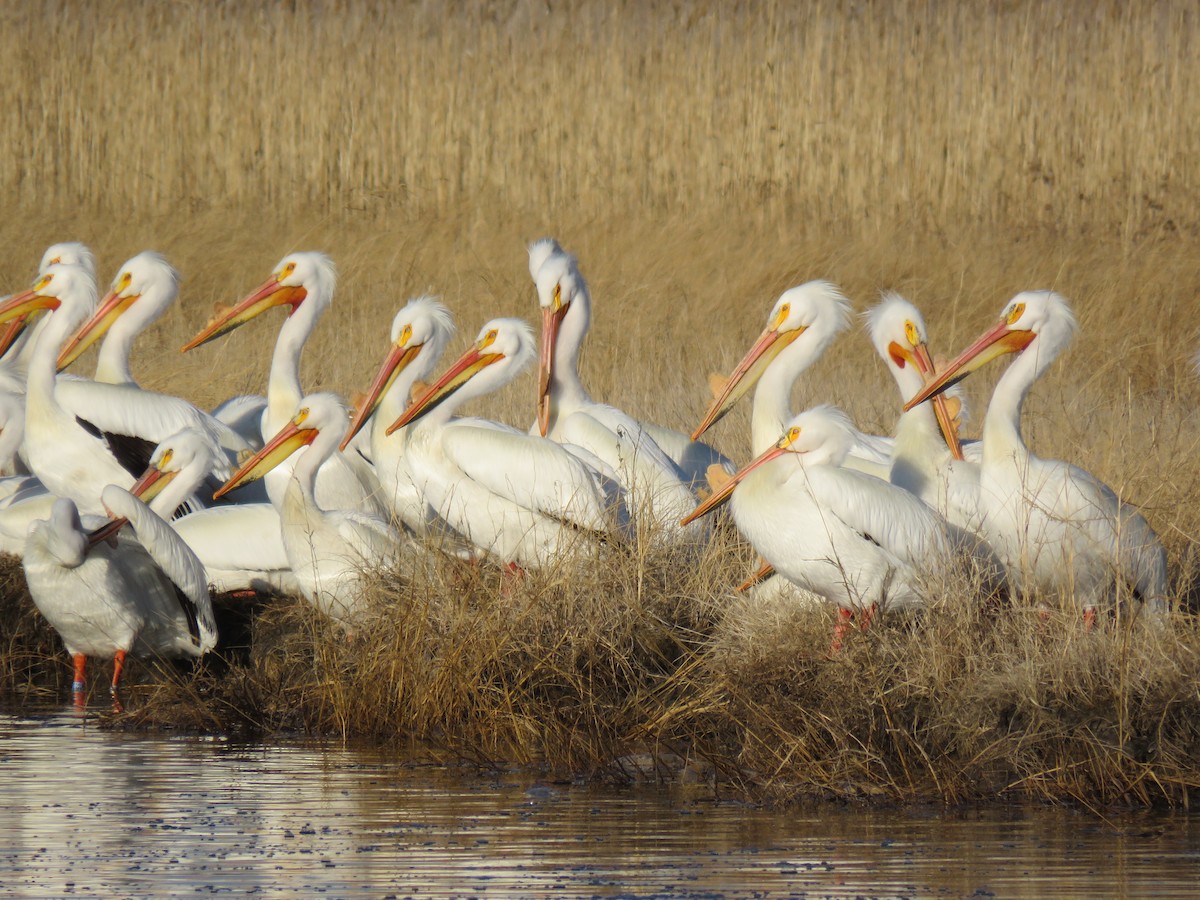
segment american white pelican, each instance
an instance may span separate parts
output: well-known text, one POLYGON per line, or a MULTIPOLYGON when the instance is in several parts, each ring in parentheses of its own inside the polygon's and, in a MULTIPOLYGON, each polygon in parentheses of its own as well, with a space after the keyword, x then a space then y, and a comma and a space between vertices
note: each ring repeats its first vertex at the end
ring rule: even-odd
MULTIPOLYGON (((756 455, 773 446, 791 418, 790 397, 794 381, 825 352, 836 336, 849 325, 850 305, 838 287, 826 281, 815 280, 785 291, 776 301, 767 320, 767 326, 728 378, 713 378, 714 399, 692 437, 697 438, 727 413, 741 396, 756 385, 751 416, 751 450, 756 455)), ((847 466, 887 479, 890 466, 891 441, 852 429, 853 440, 846 462, 847 466)))
POLYGON ((445 525, 416 485, 406 455, 408 427, 399 428, 389 434, 388 428, 406 409, 415 385, 430 376, 455 329, 449 310, 435 298, 424 296, 410 300, 394 317, 391 330, 392 345, 366 395, 359 404, 342 444, 343 450, 371 417, 371 454, 384 499, 394 515, 409 531, 418 536, 445 535, 445 525))
POLYGON ((389 427, 390 431, 410 425, 406 451, 417 487, 452 528, 480 551, 505 562, 528 568, 546 564, 573 550, 590 535, 610 534, 621 525, 617 498, 607 493, 610 483, 577 456, 555 442, 483 419, 451 417, 460 404, 505 385, 534 360, 536 349, 530 328, 520 319, 500 318, 486 324, 470 348, 389 427))
POLYGON ((954 544, 946 522, 916 496, 887 482, 842 466, 857 439, 854 427, 842 410, 820 405, 792 418, 781 438, 739 472, 691 514, 700 517, 728 500, 737 527, 780 575, 834 603, 847 614, 859 612, 869 615, 877 608, 903 608, 925 603, 931 582, 926 579, 944 574, 954 557, 954 544))
MULTIPOLYGON (((284 257, 267 280, 236 305, 218 311, 204 328, 180 349, 187 352, 229 332, 274 307, 288 307, 288 316, 279 332, 272 359, 261 429, 263 441, 275 436, 295 415, 303 395, 299 372, 300 355, 316 324, 332 302, 338 274, 332 260, 324 254, 316 252, 297 252, 284 257)), ((317 500, 324 509, 361 509, 379 515, 387 513, 379 496, 379 484, 366 457, 355 449, 343 454, 336 450, 321 469, 317 482, 317 500)), ((278 507, 292 471, 305 450, 266 477, 267 492, 278 507)))
MULTIPOLYGON (((197 510, 171 520, 170 525, 190 547, 204 565, 210 586, 218 593, 252 590, 299 594, 299 585, 292 574, 282 538, 280 516, 273 504, 264 502, 230 504, 197 510)), ((225 454, 205 433, 194 429, 187 429, 160 443, 151 459, 149 467, 130 491, 168 517, 212 476, 226 482, 232 473, 225 454)))
MULTIPOLYGON (((666 478, 671 474, 693 489, 707 486, 707 468, 716 463, 732 473, 737 467, 715 449, 683 433, 654 423, 639 421, 616 409, 593 401, 583 385, 578 370, 579 355, 590 324, 591 306, 590 293, 576 260, 553 239, 536 240, 528 249, 530 274, 534 281, 542 314, 537 427, 541 435, 558 441, 583 445, 621 473, 629 486, 637 479, 656 486, 655 491, 666 497, 677 493, 666 478), (659 459, 659 450, 678 468, 676 472, 665 471, 659 459), (636 478, 629 470, 632 461, 641 471, 636 478), (572 422, 577 413, 592 421, 572 422)), ((659 517, 665 522, 669 512, 665 505, 659 517)))
POLYGON ((344 509, 326 510, 315 499, 317 473, 345 435, 348 423, 348 410, 334 394, 319 393, 303 398, 294 417, 233 475, 219 493, 263 476, 302 447, 308 447, 291 472, 279 509, 282 539, 290 567, 303 595, 321 611, 345 625, 352 625, 362 613, 363 578, 369 570, 390 564, 400 551, 402 536, 381 516, 344 509))
MULTIPOLYGON (((977 534, 980 528, 978 447, 973 461, 966 462, 958 435, 958 409, 949 408, 943 395, 930 402, 902 413, 897 424, 891 464, 890 481, 918 496, 954 524, 977 534)), ((894 292, 886 292, 878 305, 867 312, 866 317, 872 343, 890 371, 900 391, 902 404, 916 395, 935 374, 934 365, 926 345, 927 333, 923 317, 912 303, 894 292)))
POLYGON ((30 469, 53 495, 72 498, 83 514, 101 514, 100 492, 108 483, 128 487, 143 469, 157 442, 188 425, 210 431, 218 442, 232 450, 247 448, 229 429, 181 399, 125 386, 101 384, 84 380, 56 379, 56 360, 60 347, 95 307, 95 281, 79 266, 59 264, 50 266, 30 290, 15 295, 0 307, 0 325, 41 309, 51 309, 47 322, 37 337, 28 373, 25 420, 25 456, 30 469))
POLYGON ((129 522, 137 538, 118 537, 115 548, 104 540, 97 541, 85 531, 74 503, 65 497, 55 501, 50 518, 32 524, 23 555, 23 565, 30 592, 37 607, 58 632, 75 663, 74 692, 85 690, 85 668, 87 656, 113 657, 112 693, 117 693, 126 655, 167 657, 199 656, 216 646, 217 633, 203 567, 179 537, 141 501, 119 487, 108 486, 102 500, 114 516, 129 522))
POLYGON ((58 368, 61 372, 98 340, 104 338, 97 360, 94 382, 137 386, 130 367, 130 354, 133 342, 138 335, 161 317, 178 296, 179 274, 160 253, 144 250, 122 265, 109 291, 90 318, 80 326, 63 347, 58 358, 58 368))
POLYGON ((984 421, 980 473, 980 506, 983 516, 983 532, 1007 567, 1014 588, 1027 593, 1054 591, 1075 598, 1089 624, 1094 621, 1098 607, 1118 597, 1117 585, 1125 585, 1155 613, 1165 612, 1167 587, 1166 551, 1139 512, 1089 473, 1065 462, 1040 459, 1027 449, 1020 432, 1020 410, 1028 390, 1072 339, 1078 325, 1065 299, 1051 290, 1018 293, 1005 307, 998 322, 971 344, 905 406, 909 409, 949 387, 989 361, 1005 354, 1018 354, 995 387, 984 421))
MULTIPOLYGON (((536 426, 540 435, 560 443, 583 447, 615 472, 641 522, 674 532, 680 519, 694 507, 693 479, 700 485, 708 466, 720 460, 715 451, 705 447, 685 449, 683 458, 693 461, 693 471, 686 473, 660 447, 646 426, 612 406, 594 402, 583 386, 578 370, 578 358, 590 321, 590 293, 575 260, 549 238, 530 246, 530 267, 539 264, 534 277, 543 318, 539 373, 538 416, 536 426)), ((686 436, 679 434, 677 444, 691 444, 686 436)))

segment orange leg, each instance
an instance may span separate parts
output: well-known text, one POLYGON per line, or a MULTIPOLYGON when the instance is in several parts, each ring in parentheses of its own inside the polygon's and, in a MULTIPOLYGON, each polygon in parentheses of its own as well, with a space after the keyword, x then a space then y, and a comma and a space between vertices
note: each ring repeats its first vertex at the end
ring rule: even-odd
POLYGON ((81 693, 85 691, 86 687, 86 659, 85 655, 81 653, 76 653, 73 658, 74 662, 74 674, 72 686, 73 693, 81 693))
POLYGON ((1088 606, 1083 611, 1084 630, 1089 633, 1094 629, 1097 619, 1097 609, 1093 606, 1088 606))
POLYGON ((873 603, 863 611, 859 623, 860 630, 864 632, 867 631, 872 621, 878 610, 878 604, 873 603))
POLYGON ((115 696, 118 692, 120 679, 124 666, 126 655, 126 651, 122 650, 117 650, 114 656, 113 669, 113 677, 111 687, 111 693, 115 696))
POLYGON ((851 626, 851 622, 853 615, 852 611, 844 608, 839 608, 837 612, 838 618, 837 622, 835 626, 833 640, 830 649, 830 654, 835 654, 839 652, 842 646, 843 641, 851 626))

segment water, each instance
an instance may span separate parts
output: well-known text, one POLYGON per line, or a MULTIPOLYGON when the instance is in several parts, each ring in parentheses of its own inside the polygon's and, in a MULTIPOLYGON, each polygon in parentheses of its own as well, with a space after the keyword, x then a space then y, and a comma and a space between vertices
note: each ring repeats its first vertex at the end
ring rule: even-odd
POLYGON ((101 732, 93 720, 66 711, 42 715, 0 715, 0 896, 149 896, 234 893, 261 896, 475 896, 868 897, 923 896, 1078 897, 1138 895, 1195 895, 1200 819, 1185 814, 1125 813, 1102 820, 1074 810, 1006 807, 913 813, 836 808, 789 814, 695 799, 648 787, 627 790, 539 782, 526 773, 490 774, 406 765, 382 753, 298 744, 248 747, 211 739, 101 732))

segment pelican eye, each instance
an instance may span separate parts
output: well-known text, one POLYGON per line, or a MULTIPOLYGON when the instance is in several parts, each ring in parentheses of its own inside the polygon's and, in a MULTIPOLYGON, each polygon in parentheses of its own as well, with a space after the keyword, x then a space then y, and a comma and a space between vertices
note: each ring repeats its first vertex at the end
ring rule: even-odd
POLYGON ((553 306, 555 311, 559 310, 562 306, 561 299, 561 295, 562 291, 561 287, 561 283, 556 283, 554 288, 553 297, 553 306))
POLYGON ((915 325, 911 320, 905 322, 905 336, 911 346, 916 347, 921 341, 919 334, 915 325))
POLYGON ((39 291, 49 285, 53 278, 53 273, 47 273, 40 278, 34 285, 34 290, 39 291))
POLYGON ((281 271, 278 280, 282 280, 290 276, 295 271, 296 265, 294 261, 291 261, 286 264, 281 271))
POLYGON ((292 422, 297 426, 302 424, 308 417, 310 413, 310 409, 306 407, 300 410, 292 422))
POLYGON ((161 470, 165 468, 170 462, 173 456, 173 450, 169 449, 161 456, 158 468, 161 470))
POLYGON ((1025 303, 1016 303, 1009 311, 1006 317, 1007 324, 1011 326, 1019 320, 1025 311, 1025 303))
POLYGON ((61 264, 62 260, 61 256, 56 256, 49 261, 47 265, 52 265, 61 264))
POLYGON ((484 336, 480 344, 480 349, 485 348, 494 343, 498 336, 498 331, 495 329, 490 329, 484 336))
POLYGON ((786 448, 797 440, 801 432, 801 428, 798 426, 792 426, 786 433, 779 446, 786 448))
POLYGON ((403 329, 401 334, 399 343, 402 345, 406 345, 412 336, 412 324, 406 324, 403 329))
POLYGON ((119 294, 130 287, 132 280, 132 275, 130 272, 126 272, 121 275, 117 285, 116 292, 119 294))

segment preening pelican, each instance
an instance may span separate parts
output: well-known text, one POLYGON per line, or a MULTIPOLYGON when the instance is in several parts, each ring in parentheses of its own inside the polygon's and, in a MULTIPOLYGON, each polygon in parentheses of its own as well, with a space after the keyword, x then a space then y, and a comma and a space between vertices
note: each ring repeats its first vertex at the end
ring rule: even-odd
POLYGON ((780 438, 694 511, 692 517, 702 516, 728 500, 737 527, 776 571, 794 583, 821 596, 849 613, 913 606, 926 601, 930 577, 945 573, 955 551, 947 523, 923 502, 904 489, 843 465, 857 439, 853 425, 843 412, 830 406, 819 406, 793 417, 780 438))
POLYGON ((28 586, 37 607, 58 632, 75 663, 74 692, 83 692, 87 656, 111 657, 115 660, 111 689, 116 695, 126 655, 172 657, 201 655, 216 646, 216 627, 202 565, 166 523, 135 497, 114 485, 104 490, 103 501, 113 516, 129 521, 137 539, 121 536, 113 548, 106 540, 93 543, 82 524, 75 503, 63 497, 55 501, 50 518, 32 524, 22 558, 28 586))
POLYGON ((388 426, 406 411, 414 385, 430 376, 455 329, 449 310, 434 297, 423 296, 411 300, 394 317, 391 330, 392 346, 367 393, 356 410, 342 445, 343 450, 371 417, 371 453, 376 473, 383 490, 382 494, 393 514, 411 532, 419 536, 444 535, 446 526, 417 487, 406 454, 408 426, 388 432, 388 426))
POLYGON ((302 447, 308 447, 291 472, 279 509, 283 544, 290 566, 303 595, 321 611, 345 625, 353 625, 363 611, 362 598, 363 579, 366 571, 390 564, 400 551, 402 536, 381 516, 344 509, 326 510, 315 499, 317 473, 346 434, 349 412, 336 395, 320 393, 303 398, 294 417, 233 475, 219 493, 263 476, 302 447))
MULTIPOLYGON (((616 473, 642 526, 652 523, 657 528, 675 532, 678 521, 696 505, 691 485, 717 459, 710 447, 707 453, 688 448, 685 458, 694 460, 696 470, 687 474, 660 447, 644 425, 618 409, 592 400, 582 383, 578 370, 578 356, 590 322, 590 294, 573 256, 566 254, 556 242, 547 239, 530 246, 530 267, 539 264, 534 276, 543 319, 539 372, 538 416, 536 426, 540 435, 561 443, 582 447, 616 473)), ((685 445, 692 442, 682 434, 678 436, 685 445)))
MULTIPOLYGON (((282 539, 280 515, 271 503, 238 503, 197 510, 170 521, 170 525, 199 558, 206 571, 209 584, 219 593, 250 590, 298 594, 301 590, 292 573, 282 539)), ((169 516, 212 475, 226 482, 232 473, 225 454, 206 434, 194 429, 186 429, 163 442, 157 447, 147 470, 130 491, 169 516)))
POLYGON ((99 339, 104 338, 98 357, 94 380, 101 383, 137 386, 130 367, 130 354, 133 342, 138 335, 161 317, 177 297, 179 274, 160 253, 145 251, 131 258, 122 266, 109 291, 91 317, 79 327, 61 350, 57 363, 59 371, 64 370, 99 339))
POLYGON ((627 487, 642 481, 663 499, 656 503, 663 523, 674 514, 676 490, 669 482, 673 477, 693 489, 706 486, 706 473, 710 465, 719 464, 732 473, 737 467, 715 449, 683 433, 654 423, 638 421, 615 408, 593 401, 583 385, 578 370, 579 355, 590 324, 591 296, 575 257, 565 252, 556 240, 546 238, 529 246, 529 266, 542 311, 542 335, 539 362, 538 433, 553 440, 585 446, 621 474, 627 487), (666 470, 660 455, 665 455, 674 466, 666 470), (580 413, 591 421, 572 421, 580 413), (636 465, 638 473, 629 470, 636 465))
MULTIPOLYGON (((300 354, 318 321, 332 302, 337 275, 333 261, 323 253, 298 251, 282 259, 267 280, 235 306, 219 310, 201 332, 180 349, 186 352, 229 332, 274 307, 285 306, 289 312, 276 341, 269 377, 266 408, 262 416, 261 431, 264 441, 276 435, 295 415, 303 395, 299 373, 300 354)), ((345 453, 338 451, 332 454, 317 479, 317 500, 324 509, 358 509, 384 516, 385 510, 379 496, 379 485, 369 463, 356 451, 345 453)), ((301 458, 302 453, 265 478, 268 494, 278 507, 286 488, 291 471, 301 458)))
POLYGON ((983 532, 1004 562, 1015 588, 1028 593, 1051 591, 1074 597, 1090 624, 1098 607, 1118 597, 1117 585, 1125 585, 1156 614, 1166 609, 1167 576, 1165 550, 1143 517, 1091 474, 1065 462, 1040 459, 1027 449, 1020 432, 1020 408, 1031 386, 1070 342, 1078 326, 1065 298, 1051 290, 1019 293, 1004 308, 1000 320, 963 351, 944 371, 906 404, 907 410, 949 387, 989 361, 1006 354, 1018 355, 996 384, 984 421, 980 473, 980 506, 983 516, 983 532))
MULTIPOLYGON (((785 291, 774 304, 765 329, 728 378, 713 378, 714 400, 693 435, 696 439, 727 413, 748 390, 756 385, 751 416, 751 453, 760 454, 775 444, 791 418, 790 397, 794 381, 823 354, 836 336, 849 325, 850 305, 838 287, 826 281, 815 280, 785 291)), ((846 460, 846 466, 886 479, 890 468, 891 440, 851 430, 853 441, 846 460)))
POLYGON ((410 425, 406 450, 417 487, 451 527, 480 551, 505 562, 531 568, 550 562, 577 548, 588 537, 613 533, 620 525, 616 498, 607 493, 608 482, 563 445, 480 418, 452 418, 453 411, 466 401, 506 385, 536 357, 531 329, 520 319, 500 318, 486 324, 470 348, 389 427, 389 432, 410 425))
POLYGON ((30 290, 15 295, 0 307, 0 325, 39 310, 49 309, 48 322, 38 334, 28 372, 25 420, 25 455, 31 470, 53 495, 72 498, 82 513, 101 515, 100 493, 108 483, 128 488, 137 474, 144 470, 155 443, 189 425, 210 431, 221 445, 245 450, 245 445, 230 430, 181 399, 134 388, 73 379, 58 381, 55 364, 60 347, 95 307, 95 283, 81 266, 59 264, 50 266, 30 290))
MULTIPOLYGON (((938 396, 931 402, 902 413, 897 424, 889 481, 915 494, 956 525, 976 533, 980 531, 978 451, 971 462, 965 461, 958 433, 959 408, 948 407, 945 396, 938 396)), ((866 317, 872 343, 892 374, 904 403, 916 395, 936 373, 927 346, 927 332, 923 317, 912 303, 894 292, 886 292, 877 306, 867 312, 866 317)), ((962 402, 955 398, 956 407, 962 402)))

